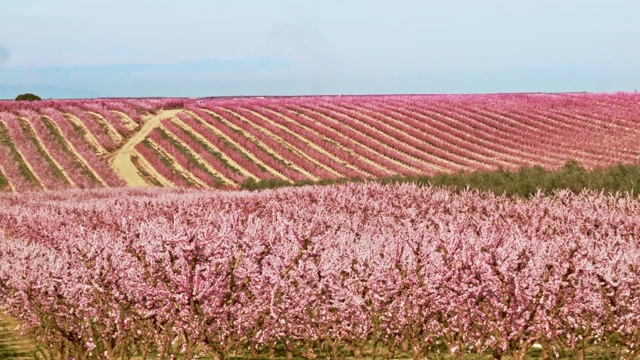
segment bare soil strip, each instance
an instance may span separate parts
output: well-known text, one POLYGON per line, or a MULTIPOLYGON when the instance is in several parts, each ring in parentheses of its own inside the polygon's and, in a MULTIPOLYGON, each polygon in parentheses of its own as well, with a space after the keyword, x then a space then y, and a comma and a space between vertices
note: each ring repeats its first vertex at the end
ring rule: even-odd
MULTIPOLYGON (((425 109, 422 110, 425 114, 420 113, 411 109, 403 109, 403 111, 414 115, 417 119, 421 118, 429 121, 433 121, 439 117, 446 119, 451 122, 456 124, 460 124, 460 127, 440 121, 439 122, 441 125, 453 131, 461 132, 467 134, 472 134, 469 129, 470 125, 466 124, 458 119, 452 118, 446 115, 425 109)), ((492 145, 495 145, 490 139, 474 137, 475 142, 472 143, 481 147, 487 152, 493 154, 492 160, 496 162, 500 162, 503 167, 510 168, 522 161, 522 158, 513 156, 501 151, 495 150, 492 145)), ((470 141, 453 133, 451 135, 464 141, 470 141)), ((513 151, 519 152, 519 150, 512 148, 513 151)))
MULTIPOLYGON (((322 124, 326 128, 330 128, 333 132, 341 134, 343 136, 355 145, 363 148, 378 155, 386 160, 410 171, 416 173, 423 173, 424 171, 416 168, 410 165, 398 160, 391 157, 368 146, 358 141, 347 136, 343 135, 338 131, 329 126, 322 124)), ((352 129, 353 131, 358 132, 358 131, 343 123, 323 113, 304 107, 301 108, 316 115, 325 119, 330 122, 336 123, 337 122, 352 129)), ((374 139, 370 139, 373 141, 386 148, 390 148, 390 147, 381 142, 374 139)), ((387 169, 389 171, 396 172, 391 170, 387 169)))
MULTIPOLYGON (((371 176, 372 174, 351 164, 344 159, 340 158, 316 144, 307 139, 301 135, 291 131, 285 126, 276 123, 272 121, 270 122, 291 134, 299 138, 313 148, 329 157, 338 163, 352 170, 366 174, 367 176, 371 176)), ((293 123, 320 137, 332 146, 337 147, 359 159, 365 162, 368 162, 372 165, 376 164, 354 152, 352 149, 345 148, 335 141, 300 123, 292 119, 281 113, 268 108, 261 108, 279 117, 288 122, 293 123)), ((305 116, 304 117, 311 121, 312 120, 305 116)), ((382 167, 377 166, 378 167, 382 169, 382 167)))
MULTIPOLYGON (((303 124, 289 118, 285 115, 281 113, 268 108, 264 109, 277 115, 290 122, 294 122, 300 126, 321 137, 334 146, 341 148, 341 149, 362 161, 367 163, 374 167, 386 172, 393 173, 393 171, 368 158, 361 155, 356 152, 351 148, 343 146, 339 143, 323 134, 320 133, 313 129, 308 127, 303 124)), ((353 142, 353 140, 346 136, 321 123, 316 123, 318 122, 307 115, 303 113, 296 113, 297 115, 317 124, 322 127, 328 129, 351 142, 353 142)), ((361 172, 364 172, 370 175, 371 174, 362 169, 357 168, 350 164, 345 162, 344 165, 354 168, 361 172)))
MULTIPOLYGON (((335 170, 326 164, 324 164, 306 154, 306 153, 270 131, 259 126, 257 124, 251 123, 252 126, 265 134, 289 149, 293 152, 306 159, 321 168, 339 178, 347 176, 335 170)), ((245 108, 245 110, 251 113, 255 116, 275 126, 304 143, 307 146, 334 160, 336 160, 334 156, 318 146, 309 141, 303 137, 293 132, 292 132, 269 119, 261 114, 245 108)))
POLYGON ((127 115, 124 113, 119 111, 113 110, 110 111, 117 115, 123 119, 125 127, 131 130, 135 130, 139 127, 138 123, 137 123, 127 115))
POLYGON ((221 173, 214 168, 196 151, 187 144, 185 143, 167 128, 161 125, 159 128, 163 130, 173 141, 177 142, 189 152, 192 157, 196 159, 200 166, 204 167, 209 173, 214 175, 223 181, 226 185, 237 186, 238 184, 221 173))
POLYGON ((152 179, 147 179, 140 174, 141 177, 146 184, 140 187, 148 187, 155 186, 154 182, 158 184, 162 187, 170 188, 174 188, 176 187, 174 183, 167 179, 156 170, 138 151, 134 149, 131 154, 131 159, 135 156, 137 165, 133 164, 133 160, 131 161, 133 166, 134 166, 135 172, 139 174, 137 167, 138 165, 142 171, 149 175, 152 179))
POLYGON ((53 157, 43 141, 27 119, 21 118, 19 119, 24 121, 26 126, 28 126, 30 130, 30 135, 34 137, 42 150, 46 155, 49 159, 52 164, 57 168, 63 176, 65 181, 72 187, 78 187, 75 183, 64 169, 62 165, 53 157))
MULTIPOLYGON (((365 109, 354 105, 355 111, 361 111, 361 117, 376 123, 380 127, 396 131, 418 143, 425 143, 425 139, 420 139, 406 132, 399 128, 375 118, 374 117, 364 113, 365 110, 373 112, 379 117, 384 119, 388 122, 397 124, 398 120, 387 115, 386 114, 369 109, 365 109)), ((442 171, 446 172, 450 172, 453 170, 457 170, 465 167, 465 165, 459 163, 430 153, 418 148, 413 147, 425 157, 437 161, 446 163, 450 167, 442 171)), ((482 168, 487 165, 474 159, 458 155, 441 148, 442 150, 450 153, 453 158, 458 158, 471 163, 482 168)), ((393 136, 383 133, 388 137, 393 138, 393 136)), ((408 143, 407 146, 414 147, 408 143)), ((431 146, 435 147, 437 146, 433 145, 431 146)))
POLYGON ((259 178, 245 169, 232 159, 228 156, 220 149, 210 142, 203 136, 194 130, 189 126, 177 117, 171 119, 172 123, 184 130, 188 132, 210 148, 219 153, 222 158, 231 166, 237 169, 240 173, 246 177, 251 178, 258 180, 259 178))
MULTIPOLYGON (((235 130, 240 131, 243 135, 245 137, 260 147, 266 150, 266 152, 275 158, 281 161, 296 171, 301 173, 310 179, 314 181, 320 180, 315 176, 299 166, 286 159, 268 145, 257 138, 245 130, 244 128, 236 126, 227 120, 221 115, 211 111, 205 110, 221 118, 226 125, 235 130)), ((237 117, 241 121, 251 124, 251 122, 239 114, 227 109, 224 110, 232 115, 237 117)))
POLYGON ((12 359, 19 360, 34 359, 33 355, 36 349, 34 341, 26 336, 20 335, 19 331, 15 328, 20 324, 17 320, 11 317, 2 314, 0 309, 0 359, 12 359))
POLYGON ((123 139, 124 139, 123 135, 119 133, 115 127, 100 114, 95 112, 89 111, 86 112, 91 115, 92 115, 96 118, 97 122, 107 130, 107 134, 115 141, 118 143, 122 143, 123 139))
MULTIPOLYGON (((532 133, 537 133, 544 130, 544 129, 536 127, 523 121, 519 121, 513 118, 508 117, 498 113, 488 112, 482 109, 476 109, 474 110, 480 114, 474 114, 487 120, 487 123, 482 123, 486 126, 494 127, 490 122, 496 122, 493 118, 498 117, 500 122, 515 128, 519 128, 521 130, 508 130, 498 129, 501 133, 505 133, 513 137, 522 137, 521 131, 524 131, 532 133), (523 127, 529 130, 522 129, 523 127)), ((535 156, 550 161, 558 160, 552 156, 548 156, 548 154, 559 153, 555 150, 555 146, 551 145, 551 148, 545 148, 544 153, 535 156)), ((529 144, 522 143, 521 146, 525 149, 513 149, 513 152, 521 153, 528 156, 531 153, 526 148, 537 150, 541 147, 532 146, 529 144)), ((557 134, 544 134, 546 140, 553 140, 557 141, 557 134)), ((562 154, 566 154, 570 152, 575 153, 575 149, 564 148, 559 152, 562 154)), ((458 114, 463 117, 472 120, 468 115, 468 111, 463 112, 458 109, 458 114)), ((557 120, 549 118, 548 119, 561 125, 555 129, 560 129, 569 125, 557 122, 557 120)), ((521 119, 526 117, 516 114, 515 117, 521 119)), ((589 152, 583 152, 577 151, 583 154, 589 152)), ((545 144, 544 146, 549 146, 549 144, 545 144)))
MULTIPOLYGON (((470 141, 471 135, 467 134, 469 136, 461 136, 455 133, 462 131, 448 124, 441 122, 438 123, 449 130, 436 129, 438 134, 432 134, 434 140, 442 144, 450 145, 451 143, 441 138, 439 133, 443 133, 455 139, 459 140, 459 142, 468 144, 466 148, 470 152, 474 154, 479 160, 481 164, 485 164, 484 167, 488 166, 493 169, 497 164, 508 167, 514 164, 500 159, 492 155, 480 154, 473 150, 469 145, 476 145, 484 148, 486 152, 490 152, 490 149, 486 149, 486 145, 480 145, 476 143, 483 140, 475 138, 475 141, 470 141)), ((421 117, 429 121, 433 121, 433 119, 406 108, 402 108, 402 112, 395 110, 390 110, 395 114, 401 117, 407 118, 411 118, 416 121, 422 121, 418 118, 421 117), (411 117, 405 113, 411 113, 414 117, 411 117)))
MULTIPOLYGON (((341 110, 329 107, 323 107, 326 109, 333 112, 350 119, 355 122, 375 133, 380 137, 389 140, 387 141, 382 141, 372 137, 369 137, 371 141, 376 142, 381 145, 385 146, 399 152, 412 159, 424 165, 433 169, 437 172, 450 172, 450 169, 441 166, 423 159, 412 154, 410 154, 391 145, 389 145, 389 142, 401 142, 390 135, 369 124, 361 119, 356 118, 341 110)), ((380 122, 370 117, 365 114, 361 114, 361 116, 375 122, 380 122)), ((427 154, 428 157, 435 158, 439 160, 445 160, 430 154, 427 154)), ((344 126, 352 127, 349 124, 343 123, 344 126)), ((421 168, 418 172, 424 172, 421 168)), ((457 168, 460 164, 455 164, 457 168)), ((357 131, 354 127, 352 130, 357 131)), ((405 145, 410 147, 410 145, 406 144, 405 145)))
MULTIPOLYGON (((260 166, 264 168, 268 172, 273 175, 281 179, 291 182, 294 182, 286 176, 263 162, 250 152, 242 146, 236 142, 214 126, 191 111, 187 111, 188 114, 198 121, 202 125, 217 135, 221 137, 241 151, 250 159, 260 166)), ((220 116, 216 114, 208 111, 204 109, 202 110, 217 116, 220 116)))
POLYGON ((15 151, 17 155, 21 158, 22 162, 24 165, 33 176, 37 183, 37 187, 39 187, 44 190, 48 190, 47 189, 39 175, 35 172, 33 168, 22 152, 16 146, 14 150, 15 151))
POLYGON ((210 188, 210 186, 203 181, 181 165, 177 159, 156 142, 152 138, 147 139, 147 140, 153 149, 160 153, 160 154, 171 162, 171 168, 190 182, 200 187, 205 188, 210 188))
POLYGON ((134 187, 148 187, 150 185, 140 174, 131 159, 132 154, 138 156, 140 163, 145 165, 154 170, 144 169, 154 175, 158 181, 167 187, 176 187, 172 183, 161 175, 135 150, 135 146, 144 140, 154 128, 160 125, 161 121, 167 118, 172 118, 182 110, 168 110, 162 111, 157 115, 148 118, 146 122, 133 136, 128 139, 124 145, 111 155, 109 163, 116 173, 126 182, 127 186, 134 187))
MULTIPOLYGON (((522 157, 511 155, 505 152, 494 150, 485 145, 484 144, 484 149, 488 152, 494 153, 496 155, 496 159, 501 160, 508 160, 510 163, 506 166, 511 167, 516 165, 524 163, 529 166, 535 165, 535 163, 522 157)), ((459 124, 464 127, 469 127, 470 125, 464 123, 459 119, 453 118, 441 113, 434 112, 430 110, 425 109, 425 114, 420 114, 412 111, 410 112, 416 114, 419 116, 428 118, 428 115, 445 118, 451 122, 459 124)), ((510 148, 512 151, 521 153, 523 152, 515 147, 510 148)), ((478 139, 479 141, 490 142, 490 140, 486 139, 478 139)))
MULTIPOLYGON (((108 188, 109 186, 102 178, 99 173, 95 171, 85 158, 78 152, 74 145, 63 136, 62 137, 63 142, 64 141, 65 145, 71 152, 78 162, 89 171, 90 171, 93 177, 95 177, 102 186, 108 188)), ((59 134, 64 134, 58 127, 53 120, 46 116, 43 116, 50 120, 51 127, 54 127, 59 134)))
POLYGON ((99 142, 96 137, 92 134, 82 121, 74 115, 68 113, 63 114, 77 127, 82 128, 83 136, 85 140, 89 143, 92 148, 94 148, 98 156, 105 156, 108 152, 99 142))
POLYGON ((11 182, 9 177, 8 177, 6 172, 2 166, 0 164, 0 172, 4 177, 6 181, 6 183, 8 187, 11 192, 16 192, 16 190, 14 186, 11 182))

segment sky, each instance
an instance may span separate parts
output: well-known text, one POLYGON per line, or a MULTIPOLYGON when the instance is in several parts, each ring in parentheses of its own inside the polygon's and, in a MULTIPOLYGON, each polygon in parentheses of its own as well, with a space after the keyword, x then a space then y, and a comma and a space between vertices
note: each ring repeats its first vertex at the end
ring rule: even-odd
POLYGON ((439 93, 550 92, 580 91, 599 92, 634 91, 640 87, 640 1, 630 0, 296 0, 1 0, 0 5, 0 98, 12 98, 23 92, 34 92, 45 98, 131 97, 163 96, 190 97, 249 95, 383 94, 439 93))

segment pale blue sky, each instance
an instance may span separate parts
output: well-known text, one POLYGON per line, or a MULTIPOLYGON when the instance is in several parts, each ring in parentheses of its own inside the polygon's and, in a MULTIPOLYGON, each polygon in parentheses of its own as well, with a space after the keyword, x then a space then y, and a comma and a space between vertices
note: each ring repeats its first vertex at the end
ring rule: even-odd
POLYGON ((172 0, 0 0, 0 97, 14 97, 16 92, 33 90, 47 97, 269 95, 332 94, 533 92, 542 91, 633 91, 640 86, 640 1, 636 0, 421 0, 324 0, 320 1, 290 0, 172 0))

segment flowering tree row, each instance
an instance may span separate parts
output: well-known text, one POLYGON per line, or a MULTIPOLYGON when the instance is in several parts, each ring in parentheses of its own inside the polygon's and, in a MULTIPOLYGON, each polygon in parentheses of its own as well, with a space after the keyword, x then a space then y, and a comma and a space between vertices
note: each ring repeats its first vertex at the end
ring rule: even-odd
MULTIPOLYGON (((176 115, 180 120, 196 133, 201 136, 240 166, 248 172, 257 178, 268 178, 272 176, 264 169, 258 166, 255 162, 250 159, 238 148, 232 145, 212 131, 207 128, 193 117, 183 113, 181 113, 176 115)), ((201 112, 198 116, 207 116, 206 113, 201 112)))
MULTIPOLYGON (((259 179, 279 178, 293 181, 347 177, 372 177, 480 170, 536 165, 556 169, 572 158, 588 168, 638 161, 637 119, 640 115, 640 95, 633 93, 612 94, 522 94, 277 97, 267 98, 46 100, 37 102, 0 101, 0 119, 7 132, 2 151, 10 155, 2 157, 0 164, 10 185, 2 188, 16 190, 103 186, 102 182, 91 178, 90 172, 77 163, 63 144, 71 144, 110 187, 123 185, 104 160, 113 153, 146 122, 147 117, 169 109, 185 109, 176 125, 189 127, 173 134, 194 146, 211 167, 238 185, 248 178, 259 179), (50 126, 57 128, 63 140, 57 138, 50 126), (42 120, 45 111, 49 120, 42 120)), ((149 160, 155 164, 162 163, 161 159, 149 160)))
POLYGON ((255 128, 252 124, 260 121, 260 119, 254 115, 244 110, 233 107, 214 107, 207 109, 215 112, 219 117, 224 120, 237 129, 241 129, 242 135, 251 141, 259 145, 268 156, 265 160, 267 164, 276 169, 292 180, 307 180, 309 175, 319 178, 329 178, 334 176, 294 151, 291 147, 288 147, 277 141, 273 136, 266 133, 255 128))
POLYGON ((242 183, 246 179, 238 170, 223 159, 220 152, 213 148, 192 132, 169 121, 165 122, 163 126, 182 142, 189 147, 201 157, 208 164, 217 172, 238 184, 242 183))
POLYGON ((96 150, 91 147, 82 136, 79 129, 75 129, 72 123, 62 112, 52 109, 41 109, 41 113, 47 116, 53 123, 67 142, 72 145, 77 153, 75 156, 80 156, 87 162, 87 166, 83 166, 85 172, 88 172, 94 183, 98 182, 109 187, 123 186, 125 181, 119 178, 113 170, 103 158, 98 157, 96 150), (100 182, 96 176, 99 176, 100 182))
POLYGON ((241 107, 233 107, 233 111, 252 123, 251 127, 259 127, 256 134, 263 141, 268 141, 270 145, 289 161, 293 161, 308 172, 320 179, 329 179, 339 177, 346 177, 346 175, 340 173, 336 174, 336 168, 340 167, 335 164, 332 158, 310 146, 299 137, 294 135, 271 123, 269 117, 278 117, 271 113, 268 117, 257 112, 241 107), (274 141, 274 137, 278 137, 279 141, 274 141))
MULTIPOLYGON (((501 136, 511 141, 518 141, 523 145, 521 150, 528 148, 551 157, 560 156, 574 156, 579 157, 590 163, 599 154, 587 154, 577 151, 572 145, 571 139, 566 132, 562 133, 565 123, 558 123, 554 126, 550 128, 542 126, 540 122, 535 122, 527 121, 526 117, 523 121, 515 121, 507 117, 500 117, 485 113, 480 113, 471 109, 460 109, 451 107, 442 110, 458 118, 468 119, 468 122, 476 124, 484 124, 489 127, 497 136, 501 136)), ((573 128, 573 135, 580 126, 576 126, 575 121, 568 127, 573 128)))
POLYGON ((364 160, 364 154, 368 154, 366 149, 355 147, 353 143, 346 136, 323 125, 317 119, 315 114, 307 114, 303 116, 302 114, 288 109, 282 105, 272 106, 263 106, 259 108, 256 106, 255 110, 264 109, 263 111, 273 112, 282 116, 288 119, 292 119, 292 123, 283 123, 288 127, 295 129, 297 134, 302 134, 309 139, 313 139, 315 144, 323 148, 352 166, 374 176, 387 176, 393 173, 380 166, 373 166, 377 163, 375 154, 372 159, 367 158, 368 162, 364 160))
POLYGON ((307 178, 301 173, 296 171, 285 163, 280 159, 276 157, 262 146, 253 141, 240 131, 236 131, 224 122, 228 120, 224 114, 214 113, 218 115, 212 115, 211 113, 198 109, 188 108, 198 115, 200 119, 205 121, 229 138, 242 147, 242 150, 251 153, 256 158, 279 174, 291 180, 304 180, 307 178))
POLYGON ((378 141, 373 141, 367 136, 347 125, 350 121, 344 119, 337 115, 333 118, 318 111, 310 111, 304 107, 295 105, 288 105, 287 108, 291 111, 304 115, 312 119, 319 124, 322 130, 321 134, 325 136, 334 135, 332 138, 344 146, 356 152, 359 156, 370 159, 379 164, 394 174, 402 174, 409 175, 418 172, 402 160, 411 161, 400 153, 392 150, 378 141))
POLYGON ((113 151, 120 145, 118 139, 110 133, 106 126, 100 123, 96 117, 78 107, 68 106, 70 107, 64 107, 61 111, 72 116, 74 116, 79 119, 86 128, 98 141, 107 151, 113 151))
MULTIPOLYGON (((360 101, 357 105, 359 109, 365 109, 384 115, 389 121, 393 120, 393 126, 398 127, 404 131, 411 132, 418 138, 422 133, 422 138, 440 148, 445 149, 454 157, 464 159, 475 164, 472 168, 493 168, 504 164, 494 157, 500 153, 492 149, 494 143, 482 139, 459 129, 443 121, 428 117, 411 109, 409 105, 395 106, 391 104, 372 104, 360 101)), ((509 150, 504 148, 499 151, 509 150)))
POLYGON ((20 119, 12 113, 2 113, 1 116, 15 147, 20 153, 36 174, 41 183, 42 188, 51 190, 62 189, 71 185, 62 173, 62 171, 53 160, 42 143, 38 139, 33 129, 26 120, 20 119))
POLYGON ((367 183, 340 186, 292 188, 257 193, 188 191, 92 190, 82 193, 86 201, 77 202, 78 191, 0 196, 0 223, 6 239, 0 243, 0 304, 21 321, 25 332, 37 338, 43 351, 57 358, 190 358, 206 355, 222 360, 234 353, 252 357, 282 349, 287 356, 338 358, 346 356, 392 356, 399 352, 411 353, 416 358, 434 357, 443 352, 460 359, 470 353, 488 353, 496 360, 507 356, 522 360, 533 345, 541 345, 547 358, 570 353, 582 359, 601 348, 619 359, 631 359, 640 355, 640 201, 632 197, 561 191, 547 197, 539 195, 525 201, 476 192, 461 193, 406 185, 385 186, 367 183))
POLYGON ((165 151, 176 160, 181 167, 200 180, 209 187, 216 188, 220 187, 223 185, 215 172, 211 172, 205 167, 203 165, 198 156, 193 149, 186 147, 182 142, 174 140, 176 139, 173 134, 165 129, 159 129, 157 128, 152 131, 149 137, 165 151))
POLYGON ((379 134, 378 138, 382 141, 393 145, 404 152, 411 155, 420 160, 436 165, 441 168, 450 171, 459 171, 470 165, 467 159, 455 157, 455 152, 451 152, 450 149, 444 150, 431 143, 418 132, 410 128, 406 128, 401 130, 380 120, 379 114, 365 109, 359 108, 353 109, 349 107, 334 105, 327 105, 327 108, 337 112, 358 120, 374 130, 373 134, 379 134), (395 142, 388 140, 392 138, 395 142))

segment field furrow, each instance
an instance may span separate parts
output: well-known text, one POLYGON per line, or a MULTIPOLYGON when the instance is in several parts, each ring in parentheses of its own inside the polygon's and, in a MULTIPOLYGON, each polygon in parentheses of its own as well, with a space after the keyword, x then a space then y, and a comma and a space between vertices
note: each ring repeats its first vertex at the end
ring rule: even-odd
MULTIPOLYGON (((243 178, 247 178, 258 179, 258 177, 243 167, 228 154, 210 141, 200 133, 197 132, 178 117, 171 119, 171 120, 186 136, 192 139, 199 144, 204 153, 210 154, 215 160, 208 160, 208 164, 217 164, 215 168, 224 173, 238 183, 242 182, 243 178)), ((177 133, 177 131, 172 132, 177 133)), ((233 151, 233 149, 228 150, 233 151)))
POLYGON ((421 158, 421 154, 415 151, 404 143, 381 131, 371 124, 357 118, 358 114, 354 114, 341 109, 337 109, 329 104, 319 104, 309 108, 323 113, 335 119, 342 121, 343 125, 347 126, 354 131, 365 136, 371 142, 375 143, 382 148, 388 148, 383 152, 390 155, 397 160, 416 169, 420 173, 430 173, 446 172, 447 168, 439 164, 427 161, 421 158))
POLYGON ((68 113, 65 114, 68 118, 73 124, 77 131, 81 133, 87 143, 93 148, 96 155, 101 156, 105 156, 108 152, 93 134, 85 125, 79 118, 74 115, 68 113))
POLYGON ((270 126, 269 130, 263 127, 261 128, 267 135, 272 137, 299 156, 318 167, 322 168, 330 177, 345 177, 347 175, 336 170, 337 166, 331 166, 335 160, 331 154, 301 136, 296 134, 281 126, 264 115, 259 112, 249 109, 243 108, 243 110, 251 114, 255 117, 260 119, 270 126))
POLYGON ((207 153, 206 149, 196 148, 193 147, 179 136, 179 132, 183 132, 184 128, 171 128, 170 125, 175 122, 175 117, 171 123, 164 124, 159 129, 170 138, 173 142, 180 143, 180 146, 190 159, 194 161, 207 172, 210 176, 222 181, 226 185, 235 186, 240 185, 238 181, 226 176, 225 173, 212 166, 213 160, 218 160, 209 157, 205 158, 207 153))
MULTIPOLYGON (((237 149, 241 149, 242 153, 258 165, 277 178, 292 182, 292 179, 261 160, 261 156, 257 155, 263 150, 258 148, 252 143, 244 142, 244 146, 240 144, 241 139, 239 137, 228 131, 224 131, 222 127, 220 129, 209 122, 192 110, 190 113, 199 123, 217 135, 223 138, 227 142, 234 146, 237 149), (249 152, 249 145, 253 148, 249 152)), ((206 114, 203 115, 213 116, 212 114, 203 110, 206 114)))
MULTIPOLYGON (((163 157, 168 158, 170 161, 175 162, 183 168, 185 172, 185 176, 189 181, 190 184, 196 185, 198 183, 191 178, 195 177, 207 184, 208 187, 217 188, 224 186, 224 183, 215 171, 213 172, 209 171, 207 166, 203 165, 207 163, 189 147, 173 134, 165 128, 162 124, 150 134, 148 139, 153 141, 162 151, 163 157), (171 157, 164 156, 165 153, 171 157)), ((179 172, 182 171, 174 167, 173 169, 179 172)))
POLYGON ((5 125, 12 142, 23 157, 28 161, 31 168, 46 190, 65 188, 66 183, 60 179, 61 177, 55 166, 49 160, 46 154, 41 147, 38 139, 34 137, 30 128, 24 121, 13 114, 5 114, 0 115, 5 125))
POLYGON ((513 162, 506 159, 502 159, 503 154, 510 154, 514 149, 504 146, 499 142, 487 137, 486 133, 457 120, 435 113, 430 113, 425 110, 408 105, 394 107, 394 112, 401 115, 415 120, 412 124, 426 132, 433 131, 437 131, 440 137, 447 139, 451 144, 455 144, 456 149, 461 148, 465 148, 469 151, 491 163, 495 166, 500 166, 509 168, 513 166, 513 162), (424 125, 419 123, 424 121, 424 125))
POLYGON ((407 161, 412 162, 406 158, 399 152, 378 140, 367 136, 355 129, 346 122, 343 122, 338 119, 334 118, 335 114, 326 114, 319 110, 303 106, 300 107, 296 106, 291 110, 310 113, 316 116, 316 119, 322 120, 324 125, 337 133, 344 135, 352 143, 370 153, 376 154, 371 159, 380 163, 392 164, 391 167, 386 166, 388 169, 401 174, 417 174, 422 172, 420 168, 407 163, 407 161))
POLYGON ((386 176, 396 173, 374 160, 378 156, 364 156, 369 154, 365 148, 358 147, 352 140, 320 122, 314 115, 310 116, 299 111, 294 111, 285 107, 277 107, 275 108, 267 108, 268 110, 278 114, 285 119, 289 119, 299 125, 306 130, 322 138, 326 143, 328 147, 332 147, 332 151, 336 151, 340 152, 341 158, 348 162, 353 166, 357 166, 357 170, 366 172, 371 175, 380 176, 386 176))
POLYGON ((417 157, 429 163, 436 164, 442 167, 448 171, 459 171, 464 169, 481 168, 484 164, 476 162, 465 157, 457 156, 453 153, 442 148, 430 139, 420 135, 412 129, 405 126, 396 120, 384 114, 375 112, 359 107, 354 107, 342 104, 337 107, 331 107, 338 109, 342 108, 352 113, 357 113, 361 119, 365 120, 371 125, 387 136, 408 145, 409 151, 417 157))
POLYGON ((260 143, 270 151, 275 156, 297 171, 303 174, 310 179, 316 181, 322 177, 332 177, 332 172, 327 170, 326 168, 309 157, 291 143, 287 142, 281 137, 256 123, 256 122, 263 119, 252 112, 243 113, 244 110, 232 110, 227 108, 226 111, 244 124, 248 124, 249 126, 244 126, 247 135, 253 140, 260 143))
MULTIPOLYGON (((70 133, 70 129, 64 129, 60 118, 56 119, 53 113, 51 116, 46 115, 42 118, 50 132, 56 139, 67 154, 71 156, 79 167, 84 176, 90 179, 92 188, 96 184, 103 187, 110 187, 102 177, 87 160, 85 157, 91 156, 95 157, 95 154, 91 153, 88 149, 82 149, 85 151, 78 151, 78 149, 81 145, 81 143, 73 140, 79 140, 75 135, 70 133)), ((100 165, 99 160, 94 162, 95 165, 100 165)))
POLYGON ((15 192, 16 190, 12 183, 10 181, 2 165, 0 165, 0 191, 6 191, 15 192))
POLYGON ((133 165, 133 171, 138 173, 143 182, 133 187, 140 187, 155 186, 169 188, 173 188, 177 186, 167 179, 156 170, 144 157, 144 156, 134 149, 131 153, 131 165, 133 165))
POLYGON ((27 120, 23 118, 19 120, 23 130, 27 133, 31 143, 36 147, 40 156, 51 170, 54 176, 58 179, 62 180, 63 182, 62 186, 67 186, 76 187, 75 183, 67 173, 62 166, 51 154, 43 142, 27 120))
POLYGON ((349 153, 339 144, 320 134, 316 131, 303 125, 300 121, 296 121, 291 118, 296 116, 295 114, 287 116, 283 112, 279 112, 265 107, 255 107, 250 109, 257 114, 260 114, 272 124, 296 138, 307 147, 314 149, 316 152, 327 158, 327 163, 330 164, 332 169, 347 177, 371 176, 372 174, 351 164, 350 161, 356 157, 353 152, 349 153), (268 114, 272 118, 267 118, 268 114))
POLYGON ((452 157, 465 159, 474 164, 474 169, 494 169, 499 166, 509 165, 509 163, 496 159, 494 154, 487 151, 484 147, 488 144, 479 145, 475 143, 476 139, 468 134, 457 130, 444 123, 425 117, 421 117, 402 106, 394 107, 386 106, 383 104, 370 104, 365 103, 357 105, 362 108, 378 112, 382 116, 390 123, 407 130, 414 129, 417 134, 423 134, 415 137, 419 139, 424 139, 429 142, 442 149, 447 149, 452 157))
POLYGON ((195 175, 190 171, 172 154, 152 138, 148 138, 147 140, 151 147, 170 162, 171 169, 179 174, 187 180, 187 186, 195 186, 203 188, 209 188, 210 186, 201 179, 195 175))
POLYGON ((14 161, 6 161, 9 181, 14 184, 18 191, 23 191, 28 190, 33 187, 35 188, 44 189, 44 185, 35 172, 29 163, 21 153, 14 143, 10 136, 7 128, 4 124, 0 122, 0 142, 4 148, 4 154, 0 154, 2 159, 11 159, 14 161))

